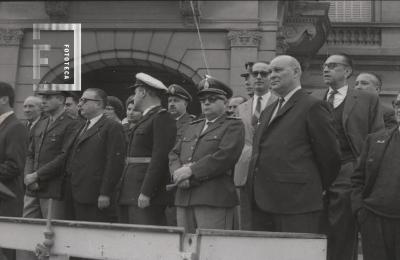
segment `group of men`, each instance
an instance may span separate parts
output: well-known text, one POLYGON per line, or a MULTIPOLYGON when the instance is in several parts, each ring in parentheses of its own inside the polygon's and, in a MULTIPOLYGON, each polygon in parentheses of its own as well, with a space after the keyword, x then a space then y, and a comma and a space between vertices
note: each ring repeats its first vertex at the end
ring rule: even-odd
MULTIPOLYGON (((0 215, 45 218, 51 204, 52 218, 91 221, 109 222, 113 214, 117 214, 120 223, 156 225, 179 225, 189 232, 195 232, 196 228, 225 229, 239 228, 245 230, 308 233, 324 233, 328 235, 328 258, 334 260, 356 259, 357 253, 357 233, 361 230, 364 259, 396 259, 400 257, 400 213, 398 192, 400 181, 398 151, 400 135, 394 111, 383 107, 376 92, 380 90, 381 80, 373 73, 362 73, 357 78, 355 87, 349 86, 348 81, 354 71, 351 58, 344 54, 335 54, 328 57, 322 66, 323 80, 328 87, 311 93, 301 87, 302 68, 296 58, 286 55, 277 56, 269 62, 259 61, 246 65, 247 88, 250 98, 233 97, 232 88, 209 75, 198 84, 197 97, 201 103, 202 115, 196 119, 187 112, 187 107, 194 97, 183 87, 174 83, 167 88, 161 81, 144 73, 136 73, 136 82, 130 89, 135 110, 141 112, 141 119, 130 129, 127 143, 121 123, 104 116, 108 96, 102 89, 90 88, 84 91, 75 109, 72 103, 67 107, 64 93, 57 91, 38 91, 36 96, 26 100, 24 106, 28 122, 25 126, 17 120, 12 111, 14 96, 12 87, 5 83, 0 83, 0 181, 16 194, 17 198, 0 200, 0 215), (36 104, 41 104, 46 116, 32 116, 36 104), (162 107, 162 98, 168 96, 168 110, 162 107)), ((395 101, 397 120, 400 121, 400 101, 395 101)))

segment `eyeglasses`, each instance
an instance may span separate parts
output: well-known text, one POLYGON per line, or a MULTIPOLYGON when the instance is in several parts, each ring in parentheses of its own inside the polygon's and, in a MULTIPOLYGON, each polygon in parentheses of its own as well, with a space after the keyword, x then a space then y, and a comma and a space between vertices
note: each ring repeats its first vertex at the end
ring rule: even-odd
POLYGON ((397 100, 392 102, 393 106, 398 107, 400 107, 400 100, 397 100))
POLYGON ((265 71, 253 71, 252 70, 251 75, 256 78, 257 77, 259 76, 257 75, 261 75, 261 77, 266 78, 269 74, 269 72, 265 71))
POLYGON ((324 70, 326 66, 329 70, 332 70, 339 66, 339 65, 348 66, 350 65, 343 63, 330 62, 332 63, 324 63, 321 67, 322 70, 324 70))
POLYGON ((217 101, 218 100, 226 100, 223 97, 219 96, 207 96, 205 97, 199 98, 199 100, 201 103, 205 103, 207 100, 211 103, 213 103, 217 101))
POLYGON ((86 103, 88 101, 101 101, 103 100, 95 99, 85 98, 81 98, 80 97, 79 102, 84 103, 86 103))

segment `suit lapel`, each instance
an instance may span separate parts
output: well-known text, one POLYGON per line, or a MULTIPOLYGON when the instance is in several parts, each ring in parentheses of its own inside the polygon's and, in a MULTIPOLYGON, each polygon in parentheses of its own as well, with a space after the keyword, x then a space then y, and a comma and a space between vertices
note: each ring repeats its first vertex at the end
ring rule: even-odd
POLYGON ((271 121, 270 124, 271 124, 277 120, 281 117, 295 105, 299 99, 305 95, 305 92, 301 89, 299 90, 293 94, 293 95, 281 108, 275 116, 271 121))
POLYGON ((343 126, 345 126, 351 112, 353 108, 357 102, 358 97, 356 92, 351 88, 349 86, 348 90, 347 95, 344 102, 343 116, 342 119, 343 126))
POLYGON ((81 136, 78 137, 78 144, 79 144, 86 140, 92 136, 96 133, 97 133, 99 129, 103 126, 105 122, 105 117, 104 113, 99 120, 98 122, 97 122, 81 136))
POLYGON ((148 120, 153 114, 159 110, 160 106, 157 106, 152 109, 138 121, 136 125, 131 129, 132 133, 144 122, 148 120))

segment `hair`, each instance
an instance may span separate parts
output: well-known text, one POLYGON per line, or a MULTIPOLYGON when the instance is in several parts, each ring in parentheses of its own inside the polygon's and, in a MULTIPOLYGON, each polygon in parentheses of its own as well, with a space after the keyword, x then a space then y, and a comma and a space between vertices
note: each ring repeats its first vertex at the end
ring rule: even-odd
POLYGON ((258 63, 262 63, 268 65, 270 64, 270 62, 262 60, 258 60, 254 62, 253 61, 250 67, 250 72, 252 72, 253 66, 258 63))
POLYGON ((153 97, 157 97, 161 99, 163 98, 161 97, 163 97, 165 93, 161 90, 157 90, 151 87, 147 86, 141 86, 147 91, 145 92, 149 94, 149 96, 153 97))
POLYGON ((7 83, 3 82, 0 82, 0 97, 8 97, 9 106, 12 108, 14 104, 15 94, 13 89, 11 85, 7 83))
POLYGON ((79 103, 79 100, 80 98, 78 94, 75 93, 77 92, 70 91, 69 93, 68 91, 66 97, 71 97, 73 101, 77 104, 79 103))
POLYGON ((114 108, 115 112, 119 119, 122 119, 124 114, 124 106, 122 102, 118 97, 112 96, 108 96, 107 99, 107 106, 110 106, 114 108))
POLYGON ((379 88, 382 86, 382 78, 380 76, 373 72, 360 72, 357 76, 357 77, 362 74, 366 74, 371 75, 376 78, 377 84, 379 88))
POLYGON ((105 108, 107 104, 107 94, 104 90, 97 88, 89 88, 84 91, 91 91, 95 93, 98 99, 100 99, 102 102, 102 108, 105 108))
POLYGON ((254 63, 255 62, 246 62, 245 65, 245 70, 249 72, 250 74, 252 71, 252 67, 254 63))
POLYGON ((134 95, 132 95, 128 97, 125 103, 126 109, 129 105, 130 104, 134 104, 134 97, 133 99, 134 95))
POLYGON ((343 60, 344 58, 346 64, 351 68, 351 72, 348 77, 349 79, 353 74, 353 70, 354 72, 353 65, 353 61, 352 57, 348 54, 344 53, 335 53, 328 56, 330 56, 337 55, 343 57, 343 60))
POLYGON ((247 98, 243 96, 239 95, 237 95, 230 98, 231 99, 238 98, 242 98, 243 101, 240 103, 243 103, 247 101, 247 98))

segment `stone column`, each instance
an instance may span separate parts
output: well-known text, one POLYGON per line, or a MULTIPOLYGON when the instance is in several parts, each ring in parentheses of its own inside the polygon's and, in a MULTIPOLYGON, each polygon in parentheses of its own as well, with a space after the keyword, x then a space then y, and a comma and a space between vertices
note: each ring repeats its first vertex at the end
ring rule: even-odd
POLYGON ((234 95, 241 95, 246 96, 246 92, 243 86, 244 84, 244 79, 239 75, 245 72, 245 63, 251 61, 256 61, 258 58, 258 49, 262 35, 259 31, 247 30, 231 30, 228 34, 228 38, 230 41, 231 48, 230 71, 230 87, 234 90, 234 95))
POLYGON ((0 81, 6 82, 10 84, 15 88, 18 67, 19 53, 20 43, 23 36, 23 31, 20 29, 0 28, 0 70, 1 72, 0 77, 0 81))

